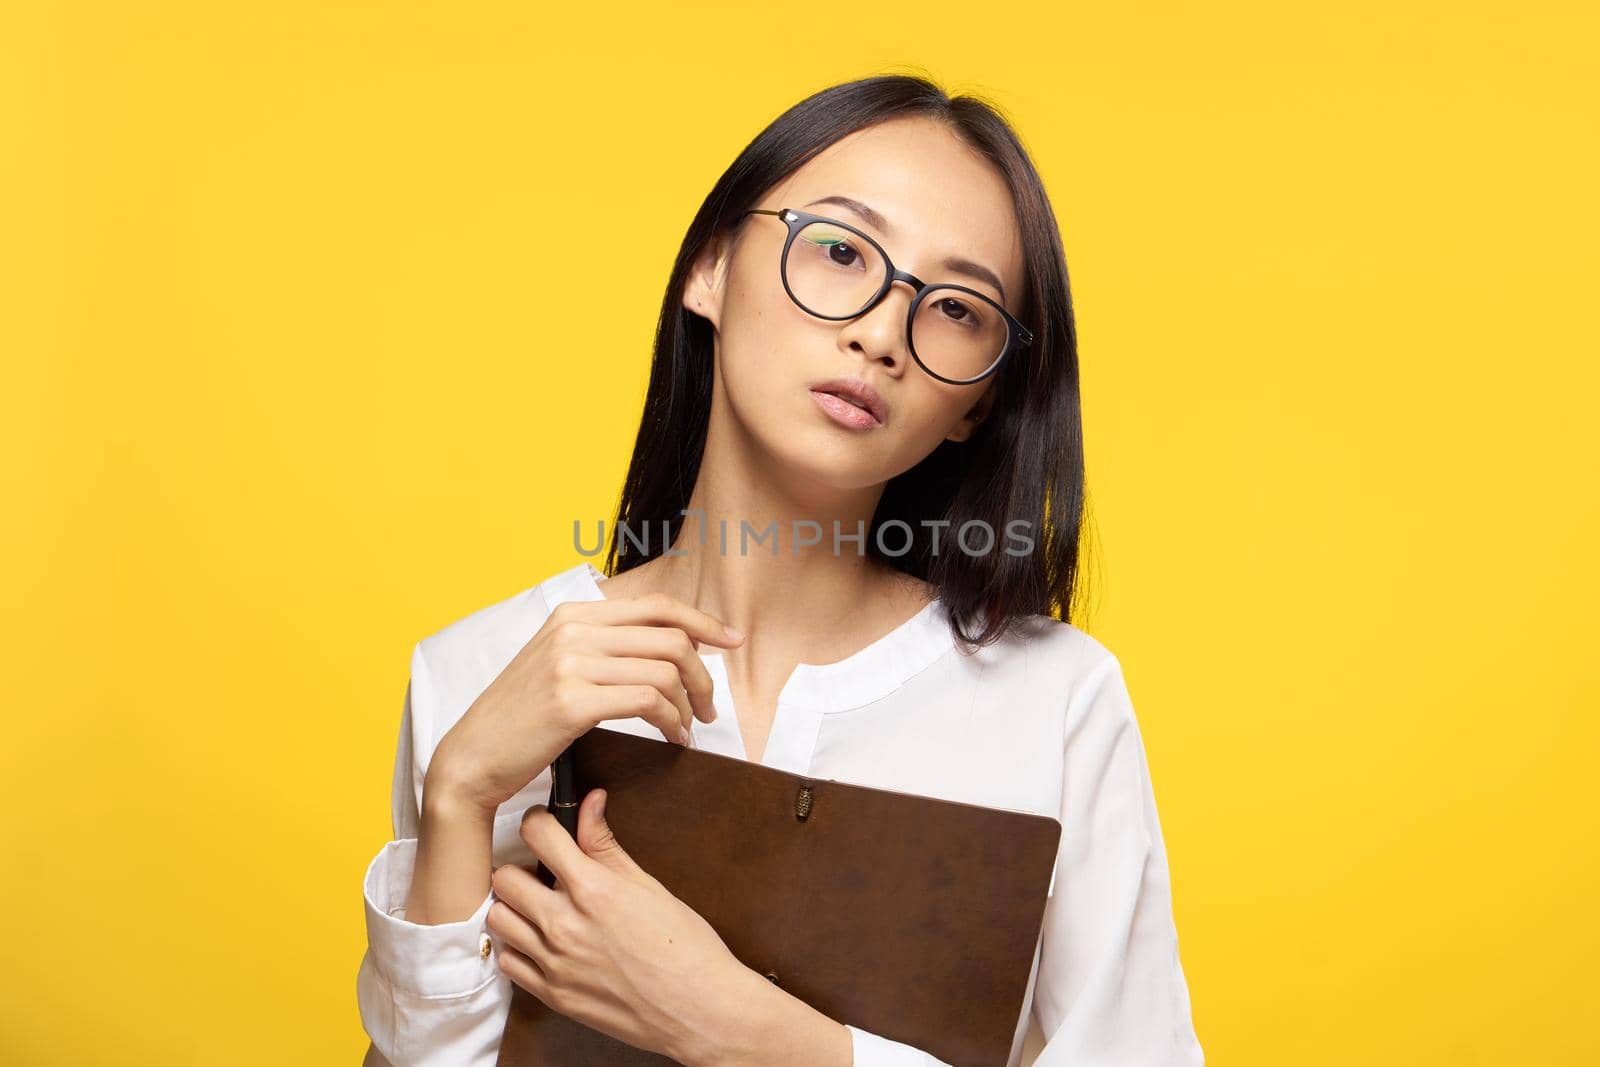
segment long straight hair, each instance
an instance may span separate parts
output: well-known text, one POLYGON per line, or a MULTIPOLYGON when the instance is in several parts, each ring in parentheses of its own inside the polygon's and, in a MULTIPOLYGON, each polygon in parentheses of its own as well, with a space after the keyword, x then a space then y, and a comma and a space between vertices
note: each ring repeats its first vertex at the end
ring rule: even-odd
MULTIPOLYGON (((691 222, 673 267, 659 317, 647 395, 606 558, 606 574, 620 574, 660 554, 677 537, 701 463, 712 403, 713 339, 711 323, 682 306, 686 279, 698 255, 714 237, 735 232, 745 210, 815 155, 853 132, 890 119, 916 115, 937 118, 998 167, 1008 184, 1020 229, 1026 277, 1017 315, 1036 334, 1033 344, 1010 355, 998 373, 991 412, 966 442, 943 441, 921 462, 887 482, 861 551, 929 583, 946 608, 956 639, 970 646, 988 644, 1033 614, 1072 622, 1082 586, 1078 557, 1086 503, 1075 329, 1068 275, 1059 230, 1042 182, 1016 133, 994 105, 972 95, 951 96, 926 78, 894 73, 850 81, 817 92, 786 110, 749 143, 718 180, 691 222), (879 551, 877 529, 893 519, 920 531, 923 522, 948 521, 939 551, 919 536, 901 556, 879 551), (968 554, 954 544, 954 533, 973 520, 988 523, 995 545, 983 554, 968 554), (1010 522, 1028 522, 1031 551, 1012 555, 999 547, 1010 522), (620 543, 623 530, 669 530, 662 544, 620 543)), ((892 547, 905 539, 902 533, 884 535, 892 547)))

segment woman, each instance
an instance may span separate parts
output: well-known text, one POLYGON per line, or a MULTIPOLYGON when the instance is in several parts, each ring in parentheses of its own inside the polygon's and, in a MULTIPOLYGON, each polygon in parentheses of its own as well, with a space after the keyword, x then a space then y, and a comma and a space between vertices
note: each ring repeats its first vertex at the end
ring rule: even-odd
POLYGON ((395 1064, 493 1064, 514 982, 580 1022, 686 1064, 937 1065, 929 1053, 826 1017, 738 962, 704 921, 639 869, 604 825, 602 789, 585 796, 574 842, 545 809, 553 757, 594 725, 683 742, 806 775, 1051 815, 1063 823, 1060 853, 1010 1063, 1020 1062, 1030 1012, 1046 1038, 1040 1066, 1201 1064, 1172 918, 1166 856, 1140 736, 1118 660, 1064 616, 1079 589, 1077 557, 1084 496, 1074 325, 1059 232, 1040 180, 1013 132, 990 107, 916 78, 884 75, 832 87, 790 108, 747 147, 706 198, 687 235, 667 289, 645 409, 603 574, 584 562, 423 639, 414 651, 395 771, 394 839, 372 862, 365 881, 369 945, 357 982, 372 1053, 395 1064), (536 858, 556 871, 554 890, 529 873, 536 858))

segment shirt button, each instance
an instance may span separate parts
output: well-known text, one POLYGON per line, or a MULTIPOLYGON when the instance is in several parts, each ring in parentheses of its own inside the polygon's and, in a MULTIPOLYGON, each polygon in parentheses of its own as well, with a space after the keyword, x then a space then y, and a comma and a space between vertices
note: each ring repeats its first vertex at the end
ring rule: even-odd
POLYGON ((491 942, 488 934, 481 935, 480 950, 480 958, 488 958, 491 951, 491 942))

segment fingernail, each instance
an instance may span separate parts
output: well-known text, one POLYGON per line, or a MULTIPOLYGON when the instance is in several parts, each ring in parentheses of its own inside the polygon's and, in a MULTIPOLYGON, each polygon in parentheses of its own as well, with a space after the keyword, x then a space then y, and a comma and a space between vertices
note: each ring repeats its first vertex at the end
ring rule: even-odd
POLYGON ((724 628, 726 634, 730 640, 738 641, 743 639, 744 633, 729 625, 725 624, 724 628))
POLYGON ((682 744, 687 745, 689 741, 689 731, 684 727, 680 726, 679 735, 679 743, 682 744))

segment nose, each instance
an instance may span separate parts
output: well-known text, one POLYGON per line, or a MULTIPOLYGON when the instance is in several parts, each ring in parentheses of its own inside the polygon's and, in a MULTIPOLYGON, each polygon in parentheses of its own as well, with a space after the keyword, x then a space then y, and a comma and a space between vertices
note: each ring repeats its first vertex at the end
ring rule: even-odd
POLYGON ((879 302, 863 314, 844 323, 839 335, 841 344, 880 364, 894 377, 902 374, 909 361, 906 319, 914 294, 910 286, 897 280, 879 302))

